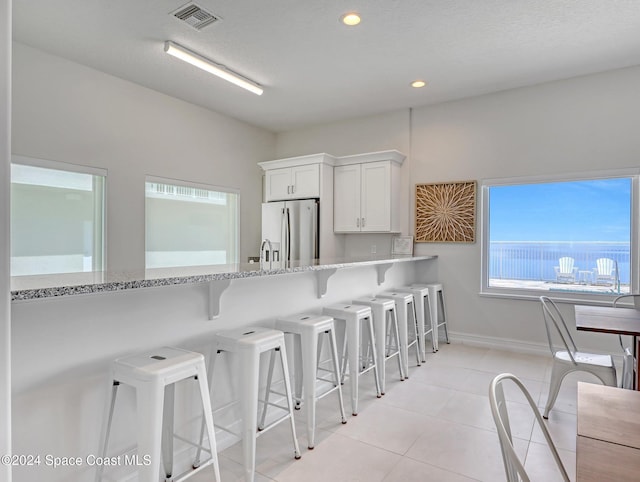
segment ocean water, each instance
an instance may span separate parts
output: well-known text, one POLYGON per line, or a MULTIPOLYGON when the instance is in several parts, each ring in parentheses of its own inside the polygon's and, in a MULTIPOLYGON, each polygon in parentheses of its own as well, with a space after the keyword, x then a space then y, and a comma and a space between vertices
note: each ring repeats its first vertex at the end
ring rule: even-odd
POLYGON ((496 279, 508 279, 553 281, 556 279, 555 268, 560 258, 567 256, 574 258, 574 267, 583 273, 578 274, 579 279, 591 278, 596 267, 596 259, 601 258, 610 258, 617 264, 618 276, 621 284, 628 284, 630 280, 630 244, 621 242, 521 242, 502 241, 490 243, 489 266, 489 277, 496 279))

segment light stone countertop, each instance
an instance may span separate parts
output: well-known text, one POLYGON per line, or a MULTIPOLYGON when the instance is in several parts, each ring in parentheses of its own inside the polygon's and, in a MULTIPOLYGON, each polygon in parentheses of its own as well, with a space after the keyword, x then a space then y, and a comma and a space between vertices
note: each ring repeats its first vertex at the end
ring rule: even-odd
POLYGON ((11 301, 21 301, 96 293, 187 284, 202 283, 220 280, 229 280, 253 277, 261 277, 292 273, 317 271, 371 265, 383 265, 401 262, 427 260, 433 259, 438 256, 388 256, 341 259, 317 259, 312 264, 292 263, 290 267, 274 269, 260 269, 260 263, 229 265, 201 266, 173 268, 159 268, 147 270, 143 272, 116 273, 110 272, 91 272, 11 277, 11 301))

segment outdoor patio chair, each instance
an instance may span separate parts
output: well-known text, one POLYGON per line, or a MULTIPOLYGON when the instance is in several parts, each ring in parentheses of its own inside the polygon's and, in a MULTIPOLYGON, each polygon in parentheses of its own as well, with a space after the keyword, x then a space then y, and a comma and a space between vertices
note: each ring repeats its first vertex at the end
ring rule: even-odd
POLYGON ((615 365, 611 355, 601 355, 582 352, 578 350, 564 319, 554 301, 545 296, 541 296, 540 300, 542 304, 543 317, 550 350, 553 356, 553 360, 549 392, 543 416, 547 420, 549 412, 555 403, 561 384, 566 375, 575 371, 581 371, 590 373, 596 377, 605 385, 615 387, 617 386, 617 378, 615 365), (561 349, 554 348, 554 342, 561 345, 561 349))
POLYGON ((557 282, 575 283, 577 280, 578 267, 574 267, 575 260, 571 257, 561 257, 559 260, 559 266, 554 267, 557 282))
MULTIPOLYGON (((620 387, 626 389, 634 389, 634 370, 636 362, 632 348, 624 346, 622 335, 618 335, 620 344, 623 351, 623 369, 620 383, 620 387)), ((630 299, 633 301, 635 310, 640 310, 640 294, 627 294, 616 297, 613 302, 613 307, 615 308, 619 306, 619 301, 625 299, 630 299)))
POLYGON ((616 285, 618 280, 617 263, 613 259, 607 258, 598 258, 596 261, 596 268, 593 269, 593 280, 594 284, 607 284, 616 285))
POLYGON ((511 380, 520 390, 526 398, 538 424, 543 434, 563 480, 569 482, 569 477, 551 437, 548 429, 541 417, 535 402, 524 385, 514 374, 504 373, 495 377, 490 384, 489 393, 490 406, 500 442, 507 482, 530 481, 523 464, 514 450, 509 418, 502 385, 504 381, 511 380))

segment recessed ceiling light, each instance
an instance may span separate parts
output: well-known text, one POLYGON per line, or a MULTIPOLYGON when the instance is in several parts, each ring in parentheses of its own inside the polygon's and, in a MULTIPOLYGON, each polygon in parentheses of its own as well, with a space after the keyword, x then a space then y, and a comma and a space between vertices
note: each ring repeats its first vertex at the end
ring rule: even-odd
POLYGON ((426 84, 426 82, 422 80, 416 80, 412 82, 411 83, 410 85, 415 88, 421 88, 425 86, 426 84))
POLYGON ((342 23, 343 23, 348 26, 354 26, 358 25, 361 21, 361 18, 359 14, 354 12, 350 12, 343 15, 341 18, 342 23))

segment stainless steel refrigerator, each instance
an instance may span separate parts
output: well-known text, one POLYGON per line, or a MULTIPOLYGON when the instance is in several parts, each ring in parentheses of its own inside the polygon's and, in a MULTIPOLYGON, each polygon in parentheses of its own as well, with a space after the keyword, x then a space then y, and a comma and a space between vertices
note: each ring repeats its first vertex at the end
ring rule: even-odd
POLYGON ((262 230, 261 261, 263 268, 279 268, 288 267, 292 264, 308 264, 319 256, 319 235, 318 231, 319 221, 319 201, 315 199, 262 203, 262 230))

